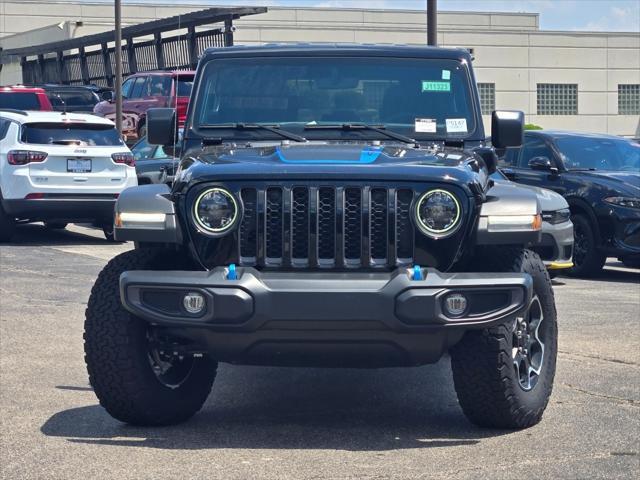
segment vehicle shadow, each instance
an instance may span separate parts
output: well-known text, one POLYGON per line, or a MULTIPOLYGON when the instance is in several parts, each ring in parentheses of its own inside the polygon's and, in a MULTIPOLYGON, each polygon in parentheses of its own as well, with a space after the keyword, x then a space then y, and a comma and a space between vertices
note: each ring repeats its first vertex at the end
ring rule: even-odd
POLYGON ((510 431, 481 429, 469 423, 458 406, 449 369, 449 361, 446 357, 437 365, 417 368, 369 370, 305 369, 221 366, 212 394, 202 411, 189 421, 177 426, 152 428, 127 426, 113 419, 98 405, 74 408, 54 414, 41 428, 43 435, 66 438, 69 442, 169 449, 208 449, 227 448, 250 449, 328 449, 354 451, 376 451, 468 445, 477 444, 483 439, 506 434, 510 431))
POLYGON ((567 279, 582 281, 603 282, 628 283, 633 283, 640 284, 640 270, 626 267, 621 262, 611 261, 605 265, 602 271, 593 277, 583 278, 578 278, 561 276, 554 278, 554 287, 557 281, 559 285, 563 285, 567 279))
POLYGON ((104 245, 108 243, 102 234, 101 230, 95 230, 96 236, 66 229, 56 230, 46 228, 41 224, 25 224, 23 225, 18 225, 14 235, 10 242, 3 243, 2 246, 27 247, 54 246, 81 245, 104 245))

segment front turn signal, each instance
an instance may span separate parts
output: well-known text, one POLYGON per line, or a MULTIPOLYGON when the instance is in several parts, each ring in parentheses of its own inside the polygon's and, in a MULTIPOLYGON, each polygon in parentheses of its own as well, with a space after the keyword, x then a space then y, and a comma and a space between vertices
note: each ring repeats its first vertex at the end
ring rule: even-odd
POLYGON ((532 224, 532 229, 535 231, 540 231, 542 228, 542 217, 540 214, 536 214, 538 215, 535 215, 532 224))

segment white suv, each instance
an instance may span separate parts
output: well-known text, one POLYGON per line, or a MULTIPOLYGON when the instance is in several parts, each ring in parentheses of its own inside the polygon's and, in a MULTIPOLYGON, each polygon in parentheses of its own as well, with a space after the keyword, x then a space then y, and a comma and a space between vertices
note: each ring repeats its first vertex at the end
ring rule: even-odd
POLYGON ((97 116, 71 113, 8 110, 0 110, 0 241, 8 241, 12 236, 16 222, 44 221, 49 228, 64 228, 68 222, 90 222, 102 227, 108 240, 113 240, 113 210, 116 199, 125 188, 137 185, 134 157, 119 135, 111 121, 97 116))

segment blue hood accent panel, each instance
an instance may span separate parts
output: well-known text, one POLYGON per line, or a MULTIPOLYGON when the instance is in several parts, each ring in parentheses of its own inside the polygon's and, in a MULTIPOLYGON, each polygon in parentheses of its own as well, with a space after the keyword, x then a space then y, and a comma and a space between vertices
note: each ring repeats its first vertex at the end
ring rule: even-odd
POLYGON ((278 147, 275 152, 280 161, 284 163, 295 164, 340 164, 344 165, 353 164, 367 164, 374 163, 383 151, 383 147, 379 146, 366 146, 360 150, 359 154, 356 158, 358 151, 355 149, 345 151, 344 147, 335 147, 337 148, 326 147, 322 153, 323 158, 318 158, 317 150, 312 150, 298 149, 294 150, 288 149, 285 158, 285 153, 278 147))

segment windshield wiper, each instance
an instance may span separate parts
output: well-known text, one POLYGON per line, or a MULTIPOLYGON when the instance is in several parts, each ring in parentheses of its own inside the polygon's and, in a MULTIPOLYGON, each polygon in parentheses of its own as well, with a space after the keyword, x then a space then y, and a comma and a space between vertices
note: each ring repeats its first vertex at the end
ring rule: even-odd
POLYGON ((304 126, 305 130, 339 129, 346 130, 369 130, 399 141, 410 144, 417 144, 418 142, 414 139, 393 131, 387 130, 384 125, 373 125, 361 123, 344 123, 342 124, 327 125, 319 124, 308 124, 304 126))
POLYGON ((215 129, 258 130, 264 130, 278 135, 284 138, 298 142, 306 142, 307 139, 294 133, 280 129, 279 125, 250 124, 244 123, 232 123, 228 124, 207 124, 201 125, 197 128, 204 129, 215 129))
POLYGON ((568 171, 596 171, 597 169, 592 167, 588 168, 583 168, 577 167, 579 168, 569 168, 568 171))

